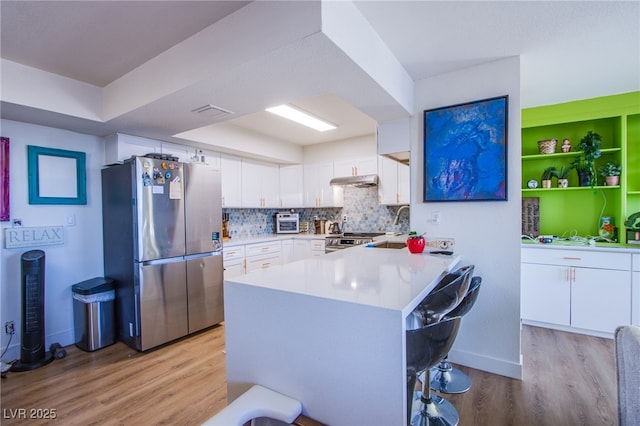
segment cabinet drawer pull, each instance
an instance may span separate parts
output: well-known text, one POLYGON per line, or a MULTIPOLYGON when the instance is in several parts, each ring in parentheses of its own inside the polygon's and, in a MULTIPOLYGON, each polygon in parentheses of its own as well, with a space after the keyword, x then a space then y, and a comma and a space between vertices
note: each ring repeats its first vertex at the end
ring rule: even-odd
POLYGON ((563 257, 563 259, 568 260, 582 260, 581 258, 577 257, 563 257))
POLYGON ((262 264, 262 268, 268 268, 270 266, 270 262, 267 262, 262 264))

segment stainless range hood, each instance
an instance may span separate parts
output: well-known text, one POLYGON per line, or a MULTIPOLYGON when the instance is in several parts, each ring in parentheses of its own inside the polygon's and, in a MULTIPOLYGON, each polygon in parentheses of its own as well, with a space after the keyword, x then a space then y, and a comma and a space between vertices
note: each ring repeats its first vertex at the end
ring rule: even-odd
POLYGON ((372 174, 373 175, 351 176, 343 177, 339 177, 331 179, 330 184, 332 186, 338 186, 361 187, 369 187, 378 185, 378 175, 372 174))

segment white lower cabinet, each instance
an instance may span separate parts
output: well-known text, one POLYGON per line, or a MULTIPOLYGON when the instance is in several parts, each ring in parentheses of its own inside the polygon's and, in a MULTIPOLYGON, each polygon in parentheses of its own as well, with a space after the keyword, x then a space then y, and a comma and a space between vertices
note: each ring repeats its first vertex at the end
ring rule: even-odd
POLYGON ((295 261, 305 259, 311 257, 311 244, 312 240, 297 239, 292 240, 293 248, 292 261, 295 261))
POLYGON ((523 263, 521 267, 522 278, 521 283, 521 315, 523 319, 568 326, 570 325, 571 289, 569 282, 566 278, 566 267, 523 263))
POLYGON ((233 247, 223 249, 223 255, 224 277, 229 278, 242 275, 245 273, 245 246, 231 246, 233 247))
POLYGON ((631 314, 629 301, 630 295, 630 271, 578 268, 572 268, 571 317, 571 326, 580 328, 613 333, 618 326, 630 324, 631 314))
POLYGON ((544 323, 553 326, 569 327, 578 331, 588 332, 593 331, 612 335, 617 326, 631 324, 631 299, 632 295, 631 276, 631 259, 629 253, 596 252, 549 249, 522 249, 521 280, 521 317, 526 322, 544 323))
POLYGON ((270 242, 251 244, 245 245, 246 265, 246 272, 248 273, 260 269, 266 269, 272 266, 281 264, 281 248, 282 246, 280 241, 270 242))
POLYGON ((276 241, 272 241, 242 245, 236 245, 229 247, 225 247, 223 251, 224 269, 224 277, 228 278, 245 274, 253 271, 308 258, 325 255, 325 239, 314 239, 292 238, 276 241))
POLYGON ((321 240, 311 240, 311 246, 310 248, 312 257, 321 257, 325 255, 325 240, 323 239, 321 240))
POLYGON ((632 305, 632 324, 636 326, 640 326, 640 254, 634 254, 632 257, 632 295, 631 299, 632 305))
POLYGON ((281 243, 281 263, 284 264, 294 261, 294 243, 292 239, 287 240, 283 240, 281 243))

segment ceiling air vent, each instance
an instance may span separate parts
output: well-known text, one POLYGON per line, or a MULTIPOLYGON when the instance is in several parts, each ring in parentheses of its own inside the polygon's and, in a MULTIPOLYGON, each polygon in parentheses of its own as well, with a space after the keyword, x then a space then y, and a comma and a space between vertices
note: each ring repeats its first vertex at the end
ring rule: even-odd
POLYGON ((216 106, 212 104, 209 104, 202 106, 190 111, 204 117, 216 119, 228 115, 233 114, 233 112, 224 108, 216 106))

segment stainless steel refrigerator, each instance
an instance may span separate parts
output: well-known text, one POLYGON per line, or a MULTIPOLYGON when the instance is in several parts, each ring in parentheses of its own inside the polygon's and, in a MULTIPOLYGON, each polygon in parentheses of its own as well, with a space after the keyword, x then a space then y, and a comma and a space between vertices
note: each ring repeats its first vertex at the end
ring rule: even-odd
POLYGON ((128 162, 102 169, 103 232, 105 276, 116 280, 116 319, 119 339, 138 350, 144 351, 182 337, 223 321, 223 276, 220 171, 207 165, 196 163, 182 163, 164 158, 133 157, 128 162))

